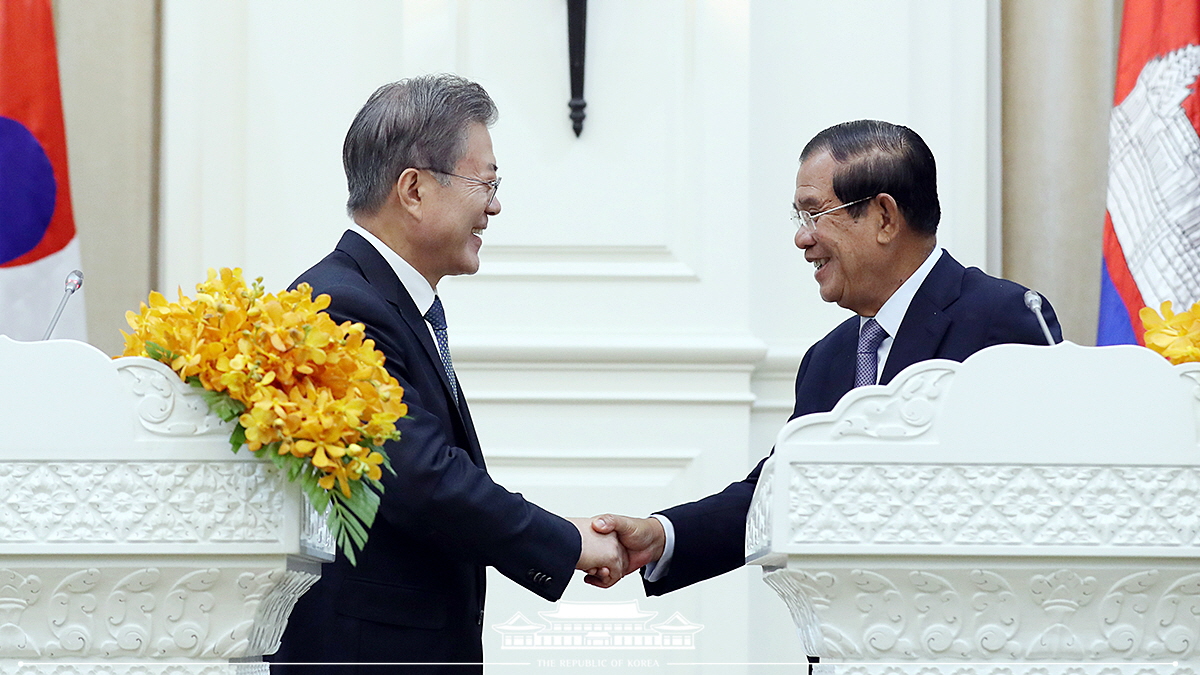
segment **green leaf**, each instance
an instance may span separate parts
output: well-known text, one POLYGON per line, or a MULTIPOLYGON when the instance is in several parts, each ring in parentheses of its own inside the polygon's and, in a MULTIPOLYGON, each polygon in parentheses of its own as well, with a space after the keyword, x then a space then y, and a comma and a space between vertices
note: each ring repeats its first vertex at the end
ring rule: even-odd
POLYGON ((205 389, 198 378, 192 377, 187 381, 201 390, 201 396, 209 406, 210 410, 224 421, 228 422, 238 418, 246 410, 246 406, 232 397, 228 392, 218 392, 205 389))
POLYGON ((352 487, 352 496, 347 500, 343 495, 342 502, 350 512, 367 527, 372 526, 379 504, 379 496, 360 483, 354 483, 352 487))
POLYGON ((343 521, 344 530, 360 550, 365 546, 368 536, 366 531, 357 520, 352 517, 347 517, 344 513, 342 517, 343 521))
POLYGON ((356 558, 354 554, 354 549, 344 537, 339 537, 339 541, 340 547, 352 566, 356 566, 356 558))
POLYGON ((238 452, 241 447, 246 444, 245 428, 240 422, 235 426, 230 438, 230 444, 234 453, 238 452))
POLYGON ((175 353, 165 349, 156 343, 148 341, 144 343, 146 354, 152 359, 165 363, 169 365, 177 356, 175 353))
POLYGON ((342 497, 335 497, 334 511, 344 527, 358 544, 360 550, 367 540, 367 531, 359 521, 345 506, 342 497))
POLYGON ((366 527, 369 528, 373 525, 380 503, 380 498, 379 494, 369 489, 363 489, 363 499, 365 503, 364 513, 359 516, 366 527))

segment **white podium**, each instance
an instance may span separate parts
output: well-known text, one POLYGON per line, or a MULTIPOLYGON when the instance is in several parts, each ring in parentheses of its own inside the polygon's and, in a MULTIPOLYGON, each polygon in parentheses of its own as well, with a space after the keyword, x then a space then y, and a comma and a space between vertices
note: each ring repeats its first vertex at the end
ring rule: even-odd
POLYGON ((1196 675, 1200 668, 1200 363, 1174 367, 1157 354, 1137 346, 1094 348, 1063 344, 1053 347, 1009 345, 985 349, 961 364, 938 360, 913 365, 888 385, 853 389, 831 412, 791 420, 779 434, 773 457, 765 465, 750 512, 746 541, 747 563, 764 566, 764 579, 786 601, 807 653, 822 657, 816 673, 959 675, 1117 675, 1196 675))
POLYGON ((288 615, 297 598, 319 578, 321 561, 333 560, 334 542, 297 487, 288 483, 272 465, 244 450, 234 455, 228 445, 229 426, 210 414, 205 403, 166 366, 141 357, 112 360, 88 344, 70 341, 19 343, 0 337, 0 540, 0 674, 91 674, 266 675, 262 655, 275 650, 288 615))

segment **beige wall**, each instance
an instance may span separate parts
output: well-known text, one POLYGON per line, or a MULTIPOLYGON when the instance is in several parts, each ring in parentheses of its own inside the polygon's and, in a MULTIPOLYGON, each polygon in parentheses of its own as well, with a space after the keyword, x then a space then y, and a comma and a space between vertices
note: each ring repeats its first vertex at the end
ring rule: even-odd
POLYGON ((74 212, 82 250, 82 266, 85 276, 89 342, 112 355, 121 352, 125 310, 135 309, 146 297, 156 273, 155 236, 157 213, 158 63, 159 8, 157 0, 56 0, 54 4, 74 212))
POLYGON ((1043 292, 1056 307, 1066 339, 1082 344, 1095 344, 1099 294, 1101 239, 1105 208, 1109 113, 1112 103, 1116 51, 1120 21, 1120 0, 1005 0, 1002 5, 1003 103, 1003 275, 1043 292))

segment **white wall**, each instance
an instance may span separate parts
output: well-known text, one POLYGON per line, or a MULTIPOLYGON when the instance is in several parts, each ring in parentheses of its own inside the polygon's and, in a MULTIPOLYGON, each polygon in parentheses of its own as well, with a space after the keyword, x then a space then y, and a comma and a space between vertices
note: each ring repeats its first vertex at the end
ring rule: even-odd
MULTIPOLYGON (((941 240, 964 264, 985 264, 988 242, 988 3, 945 0, 766 1, 604 0, 589 6, 585 128, 577 140, 568 120, 566 5, 562 0, 449 0, 204 3, 167 0, 164 9, 164 96, 162 264, 164 287, 191 289, 209 266, 238 266, 280 288, 331 249, 346 222, 339 145, 354 112, 379 84, 423 72, 453 71, 478 81, 494 96, 502 115, 492 132, 501 175, 503 212, 489 223, 479 274, 442 282, 455 359, 491 468, 500 482, 560 514, 583 515, 609 510, 641 514, 708 494, 741 477, 764 454, 789 411, 791 382, 802 351, 847 315, 820 302, 787 217, 798 153, 807 139, 831 123, 870 116, 909 125, 924 136, 940 162, 944 216, 941 240)), ((659 599, 646 599, 633 579, 606 593, 575 581, 564 599, 588 602, 635 598, 661 622, 675 613, 703 626, 694 650, 673 652, 501 651, 498 632, 485 631, 488 660, 510 662, 586 658, 652 658, 660 663, 794 662, 802 658, 783 605, 748 568, 659 599)), ((520 612, 533 621, 552 606, 496 576, 489 592, 489 628, 520 612)), ((748 666, 695 666, 670 672, 751 672, 748 666)))

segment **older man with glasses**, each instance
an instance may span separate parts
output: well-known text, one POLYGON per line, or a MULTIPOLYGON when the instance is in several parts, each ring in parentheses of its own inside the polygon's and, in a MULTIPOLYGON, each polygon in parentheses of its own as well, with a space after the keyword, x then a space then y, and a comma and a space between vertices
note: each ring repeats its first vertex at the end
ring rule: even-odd
MULTIPOLYGON (((795 242, 813 268, 821 297, 855 313, 809 349, 798 368, 794 417, 831 410, 844 394, 858 386, 889 383, 904 367, 936 357, 960 362, 986 346, 1004 343, 1047 344, 1039 320, 1025 304, 1025 287, 990 276, 976 268, 966 268, 937 246, 936 234, 940 216, 934 156, 921 138, 909 128, 878 121, 864 120, 840 124, 818 133, 803 150, 790 212, 797 227, 795 242)), ((617 532, 629 553, 631 570, 642 566, 647 595, 661 595, 743 566, 746 515, 763 462, 746 477, 713 496, 662 511, 644 519, 607 514, 592 521, 598 532, 617 532)), ((1049 302, 1042 302, 1041 310, 1055 341, 1061 341, 1061 331, 1049 302)))
POLYGON ((499 214, 497 165, 488 128, 498 114, 492 100, 479 85, 449 74, 409 79, 381 87, 359 111, 346 136, 342 153, 349 191, 348 210, 353 222, 332 252, 296 280, 331 298, 328 311, 335 321, 361 322, 386 358, 386 368, 402 385, 409 414, 397 423, 402 438, 385 446, 395 473, 384 472, 380 509, 355 566, 342 556, 323 567, 321 579, 296 603, 271 670, 272 674, 394 672, 403 664, 403 673, 482 673, 485 567, 489 566, 547 600, 558 600, 577 568, 612 583, 623 573, 626 558, 615 536, 595 533, 588 519, 568 520, 548 512, 494 482, 487 471, 465 397, 455 376, 449 348, 447 318, 436 288, 443 277, 477 272, 482 236, 490 218, 499 214), (390 664, 392 668, 360 669, 356 664, 390 664))

